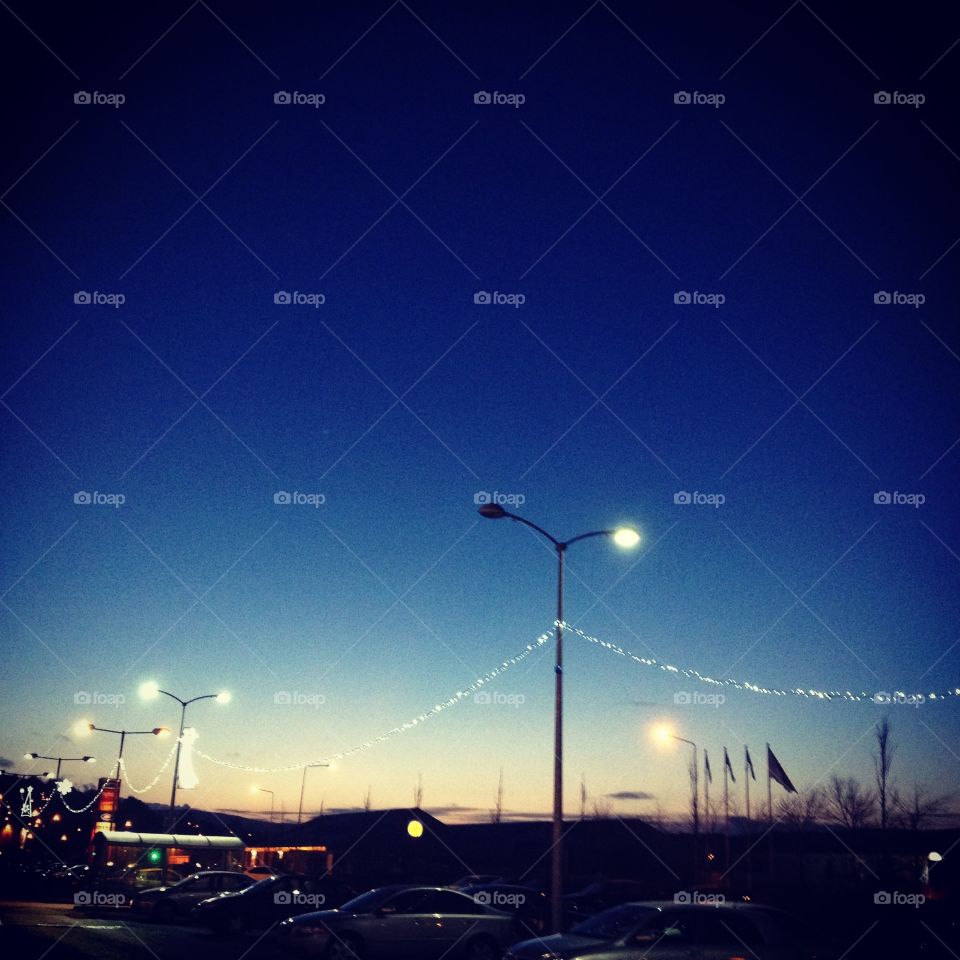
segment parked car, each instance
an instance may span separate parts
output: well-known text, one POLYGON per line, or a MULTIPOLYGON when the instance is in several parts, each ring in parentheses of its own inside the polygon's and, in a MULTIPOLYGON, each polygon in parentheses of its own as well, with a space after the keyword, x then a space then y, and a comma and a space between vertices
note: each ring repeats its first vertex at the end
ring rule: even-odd
POLYGON ((473 898, 476 902, 513 915, 522 929, 528 931, 531 935, 544 933, 548 929, 551 913, 550 901, 546 891, 522 884, 497 881, 462 888, 462 892, 473 898))
POLYGON ((224 871, 201 871, 175 883, 140 891, 134 897, 132 905, 135 911, 143 912, 162 922, 168 922, 178 917, 187 917, 193 907, 203 900, 224 892, 228 893, 237 892, 253 885, 256 881, 243 873, 224 871))
POLYGON ((649 897, 650 891, 637 882, 628 880, 599 880, 589 884, 580 891, 563 895, 563 911, 568 925, 575 924, 588 917, 614 906, 629 902, 641 901, 649 897))
POLYGON ((803 960, 814 955, 805 949, 792 918, 778 910, 753 904, 735 903, 678 904, 671 901, 646 901, 617 906, 593 916, 566 933, 531 939, 512 945, 503 956, 504 960, 637 960, 719 960, 734 956, 749 957, 753 960, 803 960))
POLYGON ((240 932, 247 929, 264 929, 285 918, 321 907, 325 908, 339 905, 354 895, 354 891, 329 875, 313 878, 300 874, 285 874, 265 878, 238 892, 225 892, 200 902, 193 909, 191 917, 219 934, 240 932))
POLYGON ((421 886, 388 886, 371 890, 335 909, 308 913, 283 921, 278 930, 278 940, 300 955, 321 956, 326 960, 375 960, 379 958, 421 960, 449 957, 461 960, 499 960, 505 948, 516 936, 517 926, 512 916, 475 901, 472 897, 448 888, 421 886))
POLYGON ((265 866, 253 866, 248 868, 244 871, 245 875, 257 880, 280 875, 281 871, 274 870, 273 868, 265 866))

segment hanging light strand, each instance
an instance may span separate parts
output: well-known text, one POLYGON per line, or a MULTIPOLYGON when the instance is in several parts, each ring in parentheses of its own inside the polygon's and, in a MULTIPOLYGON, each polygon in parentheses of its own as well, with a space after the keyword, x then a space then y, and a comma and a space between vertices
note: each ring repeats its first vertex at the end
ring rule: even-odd
POLYGON ((154 787, 169 764, 178 748, 175 744, 168 754, 151 782, 142 788, 137 788, 130 782, 126 762, 120 757, 119 764, 123 779, 126 785, 133 793, 142 794, 147 792, 154 787))
POLYGON ((898 703, 916 705, 921 703, 944 701, 950 698, 960 698, 960 687, 925 692, 885 691, 868 692, 863 690, 827 690, 814 688, 794 687, 787 689, 769 687, 749 681, 730 678, 717 679, 692 668, 683 668, 651 658, 639 656, 617 645, 590 635, 574 625, 563 622, 562 627, 593 644, 639 664, 709 685, 727 687, 756 694, 779 697, 794 696, 800 698, 825 701, 837 700, 881 704, 898 703))
POLYGON ((430 709, 379 735, 347 749, 316 760, 310 760, 273 768, 246 765, 218 759, 194 748, 195 754, 213 763, 233 769, 256 773, 275 773, 299 770, 309 766, 341 760, 391 739, 402 733, 419 726, 470 696, 482 687, 531 655, 551 639, 553 632, 544 632, 517 655, 506 660, 445 700, 437 703, 430 709))
POLYGON ((66 801, 65 797, 62 798, 63 806, 70 812, 76 814, 82 813, 88 810, 99 800, 104 788, 102 787, 97 790, 92 799, 82 807, 76 808, 71 807, 66 801))

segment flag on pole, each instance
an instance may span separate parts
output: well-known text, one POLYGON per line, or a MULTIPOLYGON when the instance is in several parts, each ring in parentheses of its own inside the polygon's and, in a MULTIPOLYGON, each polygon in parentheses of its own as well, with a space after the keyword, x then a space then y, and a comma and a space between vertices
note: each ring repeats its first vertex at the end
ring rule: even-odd
POLYGON ((704 749, 704 768, 708 783, 712 783, 712 773, 709 760, 708 754, 706 749, 704 749))
POLYGON ((788 792, 798 792, 786 773, 779 761, 775 756, 768 744, 767 751, 768 773, 770 778, 777 782, 788 792))
POLYGON ((724 763, 726 768, 729 773, 730 778, 732 782, 736 782, 731 762, 726 747, 724 747, 724 763))
POLYGON ((745 760, 746 766, 749 770, 752 779, 755 781, 756 777, 751 757, 750 756, 748 747, 745 746, 745 760))

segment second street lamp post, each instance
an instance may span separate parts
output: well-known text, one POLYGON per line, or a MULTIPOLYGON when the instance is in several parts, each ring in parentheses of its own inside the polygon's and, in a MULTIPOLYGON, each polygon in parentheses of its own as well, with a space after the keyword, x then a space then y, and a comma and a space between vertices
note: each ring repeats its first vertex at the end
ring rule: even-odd
POLYGON ((117 797, 119 801, 120 791, 121 770, 123 751, 126 737, 134 735, 145 735, 164 736, 170 733, 169 727, 156 727, 150 730, 137 730, 133 731, 112 729, 99 727, 92 723, 87 723, 86 727, 89 732, 105 732, 121 736, 118 754, 115 778, 118 782, 117 787, 117 797))
POLYGON ((56 781, 60 779, 61 762, 77 762, 94 763, 96 758, 91 756, 73 757, 61 757, 45 756, 34 752, 25 754, 23 759, 32 760, 40 759, 53 760, 57 762, 55 777, 56 781))
POLYGON ((692 749, 693 760, 691 780, 692 784, 692 803, 694 862, 694 883, 696 881, 699 870, 699 774, 698 759, 698 748, 695 742, 674 733, 668 725, 661 725, 653 729, 654 738, 664 744, 671 739, 690 745, 692 749))
POLYGON ((563 642, 564 556, 568 546, 585 539, 600 536, 610 537, 620 546, 626 548, 635 546, 640 540, 639 532, 629 527, 591 531, 562 542, 536 524, 520 516, 507 511, 497 503, 486 503, 478 509, 483 518, 495 520, 505 518, 524 524, 543 536, 552 544, 556 553, 558 570, 556 612, 555 709, 554 775, 551 857, 551 919, 553 932, 561 932, 563 924, 562 898, 563 890, 562 833, 563 803, 563 741, 562 730, 563 708, 563 642))
POLYGON ((169 828, 172 832, 176 820, 175 807, 178 784, 180 759, 185 726, 185 717, 187 705, 205 699, 214 699, 219 703, 228 703, 232 697, 226 690, 216 694, 201 695, 188 700, 184 700, 169 692, 159 688, 157 684, 150 680, 140 685, 139 692, 143 699, 151 700, 162 694, 173 699, 181 705, 181 714, 176 751, 174 773, 168 814, 169 828))

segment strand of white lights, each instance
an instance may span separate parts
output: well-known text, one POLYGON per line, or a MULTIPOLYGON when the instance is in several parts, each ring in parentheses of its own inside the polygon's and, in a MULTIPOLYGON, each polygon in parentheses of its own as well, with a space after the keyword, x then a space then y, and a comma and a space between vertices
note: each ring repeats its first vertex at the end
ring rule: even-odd
POLYGON ((788 689, 769 688, 755 683, 728 678, 716 679, 692 668, 682 668, 647 657, 641 657, 617 645, 590 635, 574 625, 564 622, 562 626, 587 641, 637 663, 713 686, 724 686, 753 693, 779 697, 794 696, 825 701, 840 700, 855 702, 920 704, 929 701, 944 701, 951 697, 960 698, 960 687, 940 691, 906 693, 902 691, 880 691, 872 693, 861 690, 857 692, 849 690, 826 690, 796 687, 788 689))
POLYGON ((177 748, 174 744, 153 780, 147 786, 140 788, 135 787, 130 781, 127 768, 124 760, 120 757, 119 764, 124 780, 127 786, 133 793, 142 794, 153 788, 159 780, 172 758, 177 748))
POLYGON ((436 704, 430 709, 380 735, 348 749, 338 752, 317 760, 311 760, 274 768, 251 766, 221 760, 208 755, 194 747, 194 753, 204 759, 224 767, 256 773, 275 773, 299 770, 312 765, 327 763, 340 760, 384 742, 410 729, 417 727, 450 707, 454 706, 509 669, 524 660, 550 640, 553 635, 552 631, 542 634, 519 654, 502 662, 495 668, 477 679, 445 700, 436 704))
POLYGON ((63 800, 63 806, 71 813, 77 814, 85 812, 91 808, 99 799, 104 789, 102 786, 87 804, 79 808, 73 808, 67 803, 65 797, 63 800))

